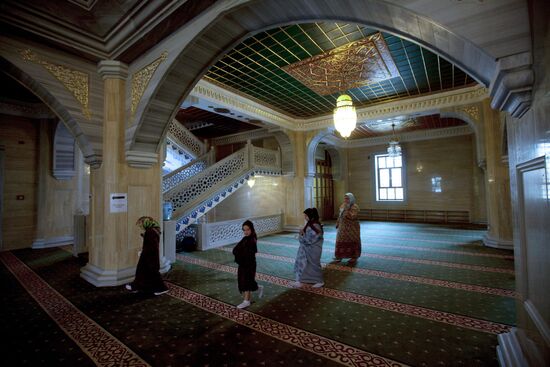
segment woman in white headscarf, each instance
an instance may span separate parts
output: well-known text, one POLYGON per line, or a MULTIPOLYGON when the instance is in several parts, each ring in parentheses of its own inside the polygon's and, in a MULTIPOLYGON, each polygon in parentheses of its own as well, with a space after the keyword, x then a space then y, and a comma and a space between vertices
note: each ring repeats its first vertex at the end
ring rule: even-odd
POLYGON ((355 196, 351 193, 346 193, 344 197, 344 203, 340 206, 338 218, 336 224, 337 231, 335 252, 334 261, 338 262, 345 258, 349 258, 348 264, 354 265, 361 254, 360 224, 358 220, 359 208, 357 204, 355 204, 355 196))

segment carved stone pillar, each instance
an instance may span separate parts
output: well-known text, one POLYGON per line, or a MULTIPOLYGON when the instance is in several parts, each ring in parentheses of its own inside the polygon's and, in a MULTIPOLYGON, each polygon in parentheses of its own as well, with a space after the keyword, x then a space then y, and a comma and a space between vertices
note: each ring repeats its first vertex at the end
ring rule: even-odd
POLYGON ((95 286, 111 286, 118 285, 131 281, 134 276, 140 248, 142 243, 138 229, 134 224, 140 216, 151 216, 161 222, 160 185, 160 164, 155 159, 144 168, 135 168, 129 166, 125 159, 125 111, 127 66, 117 61, 107 60, 99 63, 98 70, 104 81, 103 161, 100 167, 91 169, 90 186, 91 197, 88 230, 89 263, 81 270, 81 276, 95 286))
POLYGON ((294 149, 294 161, 295 173, 284 176, 284 180, 286 189, 286 209, 284 221, 286 230, 296 230, 302 226, 304 220, 303 213, 307 195, 306 191, 307 179, 305 176, 306 142, 305 132, 300 131, 289 133, 294 149))
POLYGON ((503 136, 501 126, 501 113, 492 109, 487 99, 483 104, 485 129, 486 167, 485 183, 487 204, 487 211, 488 231, 484 239, 484 243, 486 246, 513 250, 512 210, 511 207, 510 184, 509 171, 507 165, 502 161, 503 149, 503 136))

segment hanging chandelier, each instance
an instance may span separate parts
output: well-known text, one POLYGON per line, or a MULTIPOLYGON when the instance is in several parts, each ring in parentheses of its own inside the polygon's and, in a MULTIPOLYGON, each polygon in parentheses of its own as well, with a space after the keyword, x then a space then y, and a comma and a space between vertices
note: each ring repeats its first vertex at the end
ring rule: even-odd
POLYGON ((395 135, 395 125, 396 124, 392 123, 392 137, 389 142, 389 145, 387 149, 388 155, 393 158, 401 156, 401 147, 395 135))
POLYGON ((339 132, 341 136, 345 138, 349 137, 354 129, 356 128, 357 116, 355 108, 353 105, 352 98, 348 95, 344 94, 337 98, 336 104, 336 108, 334 110, 334 121, 335 129, 339 132))

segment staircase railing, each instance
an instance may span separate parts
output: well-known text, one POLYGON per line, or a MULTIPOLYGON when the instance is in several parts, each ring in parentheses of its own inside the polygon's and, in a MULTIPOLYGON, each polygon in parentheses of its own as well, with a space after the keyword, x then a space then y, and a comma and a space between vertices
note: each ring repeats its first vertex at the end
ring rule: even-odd
POLYGON ((174 119, 169 126, 168 131, 169 136, 173 141, 186 148, 187 151, 191 153, 196 157, 200 156, 206 152, 206 148, 205 144, 201 141, 192 133, 176 120, 174 119))
POLYGON ((281 157, 280 150, 276 151, 255 147, 249 142, 245 147, 186 180, 165 192, 163 196, 165 201, 171 201, 174 209, 173 217, 178 221, 177 232, 181 231, 190 224, 194 223, 202 216, 242 186, 248 178, 260 173, 266 175, 281 175, 281 157))
POLYGON ((214 151, 212 148, 209 152, 203 155, 183 166, 163 176, 162 181, 162 189, 163 193, 171 190, 188 179, 194 176, 203 171, 208 167, 214 162, 214 151))

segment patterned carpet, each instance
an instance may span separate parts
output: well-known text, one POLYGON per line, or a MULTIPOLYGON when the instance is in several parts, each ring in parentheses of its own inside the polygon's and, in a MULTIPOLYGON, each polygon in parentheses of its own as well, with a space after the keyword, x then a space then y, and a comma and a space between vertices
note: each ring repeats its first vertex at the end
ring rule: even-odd
POLYGON ((497 334, 506 332, 514 325, 515 315, 514 265, 512 252, 483 247, 481 241, 484 231, 454 227, 417 224, 362 222, 363 253, 357 265, 330 264, 334 250, 335 230, 333 225, 326 225, 323 256, 325 287, 292 289, 293 263, 298 247, 294 234, 284 233, 260 238, 258 246, 258 281, 265 286, 264 298, 254 300, 247 310, 238 310, 234 306, 242 301, 236 285, 236 268, 230 246, 208 251, 178 254, 178 261, 165 277, 170 288, 169 294, 158 297, 127 293, 122 287, 96 288, 79 277, 79 270, 86 262, 61 249, 23 250, 0 253, 2 318, 4 335, 9 337, 2 345, 3 365, 10 366, 264 366, 288 365, 293 366, 339 365, 358 366, 497 366, 496 354, 497 334))

